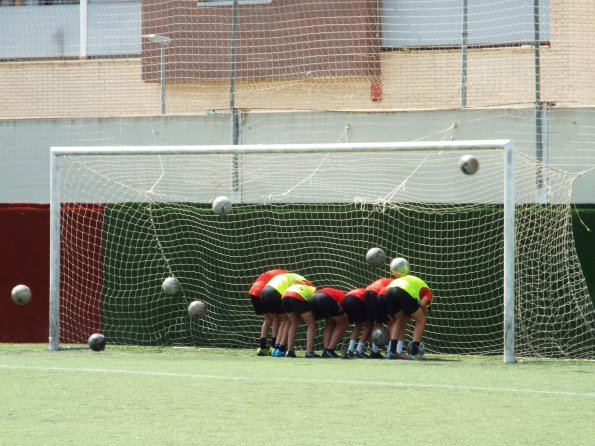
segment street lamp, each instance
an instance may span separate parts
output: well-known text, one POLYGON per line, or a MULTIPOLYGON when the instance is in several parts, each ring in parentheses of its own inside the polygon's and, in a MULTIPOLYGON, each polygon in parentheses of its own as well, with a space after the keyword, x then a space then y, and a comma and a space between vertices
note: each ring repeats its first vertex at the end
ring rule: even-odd
POLYGON ((150 42, 159 44, 160 52, 160 81, 161 89, 160 110, 161 114, 165 114, 165 50, 169 45, 172 39, 164 35, 156 34, 148 34, 142 36, 150 42))

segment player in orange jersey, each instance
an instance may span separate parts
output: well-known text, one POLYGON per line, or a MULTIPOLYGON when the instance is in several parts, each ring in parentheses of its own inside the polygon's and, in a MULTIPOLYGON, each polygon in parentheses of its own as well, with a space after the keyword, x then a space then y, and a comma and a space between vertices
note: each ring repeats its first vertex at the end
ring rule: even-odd
MULTIPOLYGON (((349 323, 353 325, 348 346, 345 355, 346 359, 350 359, 356 357, 356 344, 358 343, 358 339, 364 328, 367 318, 367 314, 365 300, 365 288, 357 288, 346 293, 343 299, 343 306, 347 315, 349 323)), ((361 345, 361 349, 358 357, 363 356, 363 350, 365 343, 365 338, 364 341, 361 345)))
MULTIPOLYGON (((357 357, 363 357, 363 345, 365 345, 366 340, 370 338, 371 333, 375 326, 383 325, 385 323, 390 322, 386 311, 386 307, 382 304, 382 297, 379 302, 378 295, 383 296, 383 291, 394 279, 389 277, 376 280, 366 288, 365 298, 367 314, 368 319, 360 343, 363 343, 362 348, 358 344, 357 357)), ((383 357, 378 346, 371 342, 371 349, 370 358, 375 359, 382 359, 383 357)))
POLYGON ((323 331, 323 349, 322 358, 339 358, 340 356, 335 352, 337 345, 344 333, 349 323, 348 317, 342 304, 345 294, 344 292, 335 288, 326 287, 318 289, 311 297, 309 301, 311 310, 314 314, 316 320, 325 319, 325 325, 323 331))
POLYGON ((272 331, 272 345, 275 345, 277 335, 280 323, 279 317, 274 313, 266 312, 261 299, 261 294, 263 289, 270 280, 277 275, 289 272, 283 269, 273 269, 263 273, 255 280, 248 293, 256 315, 263 315, 263 321, 260 334, 260 342, 257 351, 257 356, 268 356, 270 353, 270 348, 267 347, 267 340, 269 331, 272 331))

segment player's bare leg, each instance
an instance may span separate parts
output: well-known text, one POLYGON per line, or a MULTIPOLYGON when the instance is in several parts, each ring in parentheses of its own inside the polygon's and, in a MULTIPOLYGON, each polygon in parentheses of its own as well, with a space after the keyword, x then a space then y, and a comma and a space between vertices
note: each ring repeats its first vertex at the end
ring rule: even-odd
POLYGON ((306 348, 307 352, 314 352, 314 345, 316 326, 316 322, 313 313, 310 311, 307 312, 303 313, 302 312, 301 317, 307 325, 306 340, 306 348))
POLYGON ((427 316, 425 311, 420 307, 410 317, 415 321, 415 325, 413 335, 413 342, 421 342, 422 337, 424 332, 427 320, 427 316))
POLYGON ((325 349, 329 348, 329 344, 330 342, 332 333, 334 329, 335 323, 332 319, 329 318, 325 320, 325 324, 323 330, 323 349, 325 349))
POLYGON ((297 331, 299 320, 298 316, 291 312, 287 314, 288 322, 284 325, 288 325, 286 333, 287 339, 287 351, 293 351, 294 349, 295 338, 297 331))
POLYGON ((333 329, 327 347, 327 349, 334 351, 336 348, 338 343, 344 334, 348 325, 348 318, 344 313, 343 315, 337 316, 330 318, 333 323, 333 329))
POLYGON ((277 315, 280 323, 278 331, 278 335, 276 341, 276 345, 280 347, 287 345, 287 335, 288 329, 290 324, 289 323, 287 313, 277 315))
POLYGON ((278 334, 280 326, 280 318, 275 314, 271 314, 272 318, 272 325, 271 323, 272 331, 272 338, 275 340, 278 336, 278 334))

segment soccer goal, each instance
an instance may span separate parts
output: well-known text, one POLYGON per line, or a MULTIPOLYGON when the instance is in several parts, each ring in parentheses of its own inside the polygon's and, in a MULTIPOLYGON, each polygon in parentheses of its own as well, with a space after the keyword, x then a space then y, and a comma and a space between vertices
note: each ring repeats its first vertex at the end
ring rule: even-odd
POLYGON ((303 274, 317 287, 330 286, 347 291, 388 275, 391 257, 407 257, 413 273, 427 280, 436 299, 424 335, 427 352, 439 354, 503 355, 505 362, 514 362, 516 357, 594 358, 594 311, 575 250, 571 227, 570 198, 574 176, 543 165, 517 152, 510 140, 477 141, 161 147, 76 147, 51 149, 50 350, 81 344, 94 332, 104 333, 109 344, 138 345, 201 346, 240 348, 255 346, 262 320, 254 315, 247 293, 252 282, 262 271, 279 266, 303 274), (378 246, 388 254, 387 264, 376 269, 365 262, 367 249, 378 246), (480 161, 477 173, 466 176, 458 166, 460 157, 471 153, 480 161), (207 302, 208 314, 199 320, 189 317, 187 305, 197 299, 207 302), (212 209, 213 199, 224 195, 232 199, 231 213, 219 216, 212 209), (181 284, 180 291, 172 295, 163 292, 162 282, 172 276, 181 284))

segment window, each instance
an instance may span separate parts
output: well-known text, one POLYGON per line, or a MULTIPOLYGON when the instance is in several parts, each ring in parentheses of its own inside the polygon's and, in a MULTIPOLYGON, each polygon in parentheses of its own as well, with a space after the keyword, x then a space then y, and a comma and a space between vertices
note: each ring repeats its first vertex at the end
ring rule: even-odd
MULTIPOLYGON (((382 0, 381 5, 382 31, 382 47, 387 48, 408 48, 456 47, 461 45, 463 25, 463 0, 424 1, 414 0, 382 0)), ((500 46, 530 44, 534 43, 534 0, 468 0, 466 18, 468 46, 500 46)), ((540 42, 549 42, 550 24, 550 0, 540 0, 540 42)))

